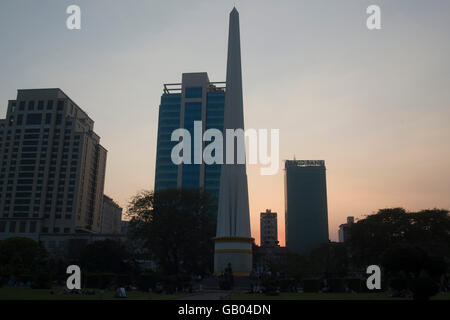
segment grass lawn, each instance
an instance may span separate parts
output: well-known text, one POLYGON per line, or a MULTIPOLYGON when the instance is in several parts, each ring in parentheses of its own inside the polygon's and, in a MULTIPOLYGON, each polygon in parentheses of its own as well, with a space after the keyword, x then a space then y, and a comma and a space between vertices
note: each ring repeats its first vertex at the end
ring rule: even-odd
MULTIPOLYGON (((110 291, 105 291, 102 298, 99 289, 95 289, 95 295, 67 294, 63 294, 63 288, 60 287, 51 289, 37 289, 14 287, 0 287, 0 300, 102 300, 149 300, 149 293, 138 291, 128 291, 127 293, 128 299, 122 299, 114 298, 114 292, 110 291), (53 294, 50 292, 53 291, 53 294)), ((167 300, 181 298, 190 294, 183 293, 170 295, 166 294, 161 294, 151 293, 151 300, 167 300)))
MULTIPOLYGON (((103 300, 149 300, 149 293, 138 291, 131 291, 127 292, 128 299, 122 299, 114 298, 114 292, 110 291, 105 291, 102 298, 99 289, 95 289, 95 295, 67 294, 63 294, 63 288, 61 287, 51 289, 37 289, 13 287, 0 287, 0 300, 103 300)), ((408 298, 391 298, 389 293, 382 292, 380 293, 361 293, 357 294, 337 293, 282 293, 277 296, 269 296, 262 294, 254 294, 236 293, 231 295, 231 300, 387 300, 408 300, 408 298)), ((166 294, 160 294, 152 293, 151 300, 166 300, 183 298, 193 294, 182 293, 170 295, 166 294)), ((431 298, 434 300, 450 300, 450 293, 442 294, 442 293, 431 298)))
MULTIPOLYGON (((394 298, 390 297, 389 293, 383 292, 379 292, 377 293, 307 293, 282 293, 277 296, 270 296, 262 294, 232 294, 231 299, 234 300, 412 300, 407 298, 394 298)), ((450 293, 440 293, 432 298, 432 300, 450 300, 450 293)))

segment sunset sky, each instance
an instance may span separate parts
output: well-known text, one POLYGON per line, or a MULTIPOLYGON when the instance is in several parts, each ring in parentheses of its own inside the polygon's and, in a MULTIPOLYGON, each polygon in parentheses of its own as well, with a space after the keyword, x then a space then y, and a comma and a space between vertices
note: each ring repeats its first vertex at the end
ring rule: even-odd
POLYGON ((225 81, 228 15, 234 4, 240 12, 245 124, 247 128, 280 128, 280 170, 276 176, 260 176, 258 166, 247 166, 252 233, 259 243, 259 213, 267 208, 279 213, 279 243, 284 244, 284 159, 324 159, 327 167, 328 211, 331 240, 337 240, 337 228, 350 215, 360 217, 385 207, 403 206, 410 211, 433 207, 450 208, 450 43, 450 1, 383 1, 379 0, 329 1, 274 1, 193 1, 115 1, 111 0, 45 1, 1 0, 0 8, 0 117, 4 119, 8 99, 14 99, 18 89, 59 87, 95 120, 95 129, 108 153, 105 192, 123 206, 138 190, 154 188, 158 107, 164 83, 181 82, 182 72, 208 72, 211 81, 225 81), (382 30, 369 31, 366 27, 366 7, 372 4, 381 6, 382 30), (82 14, 81 30, 67 30, 65 9, 72 4, 80 5, 82 14))

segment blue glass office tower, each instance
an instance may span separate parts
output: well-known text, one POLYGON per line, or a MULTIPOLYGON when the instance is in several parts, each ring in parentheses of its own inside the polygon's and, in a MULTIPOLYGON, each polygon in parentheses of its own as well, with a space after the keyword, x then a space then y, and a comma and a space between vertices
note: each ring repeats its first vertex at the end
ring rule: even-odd
MULTIPOLYGON (((161 102, 159 111, 155 181, 155 191, 170 188, 201 188, 218 198, 220 183, 220 165, 194 164, 193 154, 194 121, 202 121, 202 131, 213 128, 223 131, 225 95, 225 82, 210 82, 207 73, 183 73, 182 78, 182 83, 164 84, 164 92, 161 97, 161 102), (179 141, 171 141, 171 133, 178 128, 185 128, 191 133, 192 141, 192 164, 174 165, 171 160, 171 150, 179 141)), ((203 148, 208 144, 204 143, 203 148)))
POLYGON ((171 141, 171 133, 180 126, 181 93, 171 93, 165 92, 161 97, 161 102, 159 112, 158 126, 157 147, 155 182, 155 191, 168 188, 177 188, 178 172, 178 166, 173 164, 171 160, 171 149, 176 143, 171 141))
POLYGON ((321 245, 329 242, 327 203, 326 174, 325 162, 322 160, 287 160, 285 163, 285 228, 286 246, 289 252, 305 255, 309 253, 314 249, 320 247, 321 245))

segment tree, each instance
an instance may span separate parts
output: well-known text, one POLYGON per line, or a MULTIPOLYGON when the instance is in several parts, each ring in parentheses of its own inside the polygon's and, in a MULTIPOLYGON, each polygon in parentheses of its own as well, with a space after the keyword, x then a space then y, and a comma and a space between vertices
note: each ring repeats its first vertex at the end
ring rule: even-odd
POLYGON ((446 274, 447 266, 446 259, 450 258, 450 218, 448 210, 435 209, 416 212, 408 212, 402 208, 380 209, 377 214, 372 214, 352 225, 350 230, 351 234, 350 247, 353 260, 356 266, 363 267, 373 264, 381 265, 384 270, 385 279, 389 281, 390 287, 400 292, 406 289, 412 290, 415 299, 426 299, 437 292, 436 286, 442 274, 446 274))
POLYGON ((325 275, 328 277, 342 277, 347 275, 348 270, 348 266, 347 249, 343 243, 327 243, 311 251, 308 257, 309 273, 313 275, 325 275))
POLYGON ((32 286, 35 288, 50 288, 52 279, 55 275, 54 261, 49 256, 44 247, 37 242, 31 239, 22 237, 10 237, 0 242, 0 276, 8 277, 13 276, 16 280, 25 282, 32 281, 32 286))
POLYGON ((398 291, 410 289, 415 300, 427 300, 438 292, 439 276, 446 272, 446 264, 442 257, 441 258, 431 257, 421 248, 407 244, 396 244, 387 250, 383 256, 382 263, 387 276, 390 280, 390 287, 398 291))
POLYGON ((397 275, 401 274, 418 276, 419 273, 425 268, 428 261, 428 256, 426 252, 417 246, 413 246, 408 244, 396 244, 386 250, 382 257, 382 264, 386 272, 391 275, 397 275))
POLYGON ((211 270, 213 253, 213 243, 212 238, 215 234, 215 214, 217 207, 211 195, 200 190, 190 189, 169 189, 156 192, 143 191, 132 198, 127 211, 130 218, 129 237, 143 242, 143 246, 151 250, 163 273, 167 275, 190 274, 203 274, 211 270))
POLYGON ((0 242, 0 263, 1 269, 0 271, 3 275, 8 276, 12 275, 17 276, 26 274, 30 275, 36 269, 37 265, 43 257, 46 251, 35 241, 31 239, 22 237, 10 237, 0 242))
POLYGON ((382 263, 387 277, 391 279, 391 287, 393 281, 398 283, 403 282, 404 289, 409 288, 420 296, 422 294, 428 295, 428 289, 435 286, 439 281, 441 275, 446 273, 447 266, 443 257, 430 256, 426 251, 419 247, 408 244, 395 244, 385 252, 382 258, 382 263))
POLYGON ((126 262, 130 255, 125 246, 120 242, 107 239, 100 241, 96 241, 87 245, 81 254, 80 261, 82 267, 87 269, 88 272, 94 272, 105 273, 109 272, 116 273, 127 273, 130 269, 130 264, 126 262))
POLYGON ((450 217, 447 210, 436 209, 430 210, 424 210, 417 212, 407 212, 402 208, 391 208, 387 209, 381 209, 375 214, 370 215, 354 224, 350 227, 351 237, 350 243, 352 256, 356 265, 363 266, 380 263, 380 259, 386 251, 393 246, 399 244, 409 244, 418 247, 425 251, 431 256, 446 257, 450 257, 450 217))

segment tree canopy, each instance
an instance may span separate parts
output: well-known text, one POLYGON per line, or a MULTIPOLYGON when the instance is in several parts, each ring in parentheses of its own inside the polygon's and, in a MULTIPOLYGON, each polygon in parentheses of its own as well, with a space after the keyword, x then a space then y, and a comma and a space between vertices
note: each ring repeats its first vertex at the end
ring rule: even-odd
POLYGON ((4 240, 0 241, 0 274, 7 275, 13 275, 32 274, 34 271, 38 262, 42 258, 46 251, 35 241, 31 239, 22 237, 11 237, 4 240))
POLYGON ((130 254, 122 243, 112 240, 107 239, 105 240, 92 242, 85 247, 81 254, 80 261, 82 267, 87 269, 90 272, 105 272, 124 273, 130 270, 130 264, 126 264, 126 260, 130 258, 130 254))
POLYGON ((211 195, 201 190, 181 189, 168 189, 157 192, 144 191, 133 197, 129 204, 127 212, 130 219, 129 236, 133 239, 140 240, 152 253, 163 273, 170 275, 174 274, 189 273, 203 274, 211 270, 213 251, 213 243, 212 238, 215 234, 215 214, 217 207, 211 195))
POLYGON ((408 212, 402 208, 391 208, 389 209, 381 209, 375 214, 370 215, 352 225, 350 241, 354 263, 361 265, 367 265, 379 262, 380 257, 391 247, 402 244, 416 247, 426 252, 431 256, 450 257, 450 217, 448 211, 440 209, 424 210, 417 212, 408 212))

